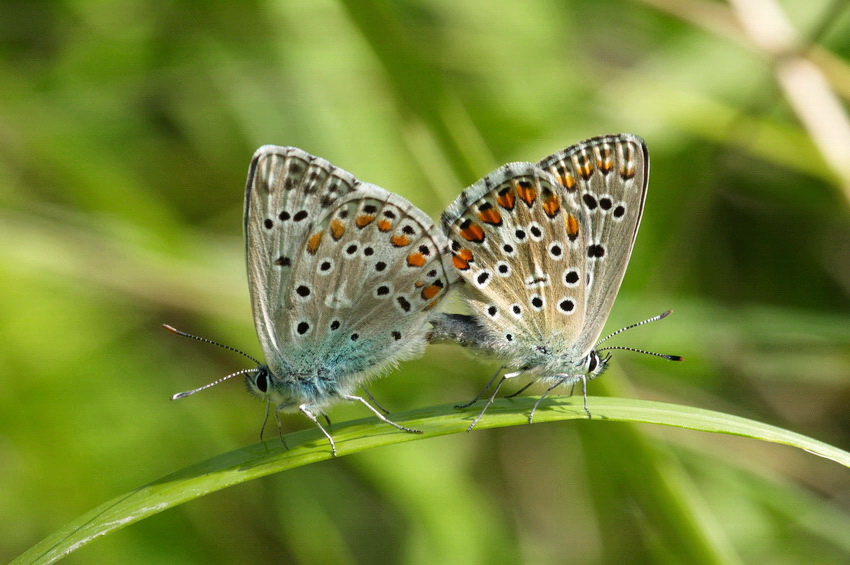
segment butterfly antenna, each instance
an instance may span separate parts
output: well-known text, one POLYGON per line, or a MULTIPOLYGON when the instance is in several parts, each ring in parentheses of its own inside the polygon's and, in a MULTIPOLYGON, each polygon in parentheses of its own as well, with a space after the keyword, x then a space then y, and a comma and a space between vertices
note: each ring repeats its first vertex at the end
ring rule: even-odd
POLYGON ((663 313, 645 320, 635 323, 617 330, 608 335, 600 340, 596 343, 596 347, 607 340, 621 333, 634 328, 648 323, 657 321, 662 319, 668 316, 674 311, 669 310, 663 313))
POLYGON ((618 346, 612 346, 610 347, 596 349, 597 353, 602 351, 615 350, 622 350, 645 354, 662 358, 673 361, 683 361, 683 356, 674 355, 662 354, 639 349, 635 348, 618 346))
POLYGON ((258 365, 262 365, 262 363, 253 357, 242 351, 237 349, 214 341, 206 338, 201 337, 181 331, 167 324, 163 324, 164 329, 174 334, 217 346, 240 354, 253 361, 258 365))
POLYGON ((232 373, 201 387, 188 391, 175 394, 170 399, 175 400, 186 397, 203 390, 207 389, 223 382, 233 377, 249 373, 255 372, 259 369, 254 368, 252 369, 245 369, 232 373))

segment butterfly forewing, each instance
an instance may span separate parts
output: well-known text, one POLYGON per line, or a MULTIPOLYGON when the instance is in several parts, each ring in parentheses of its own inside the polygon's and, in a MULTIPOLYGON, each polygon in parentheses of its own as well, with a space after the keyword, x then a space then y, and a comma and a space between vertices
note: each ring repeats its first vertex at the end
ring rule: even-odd
POLYGON ((286 301, 280 298, 286 296, 294 266, 301 256, 306 244, 305 239, 312 226, 331 204, 341 196, 355 190, 359 183, 353 176, 324 160, 292 147, 263 146, 255 153, 250 167, 246 189, 244 221, 249 287, 256 328, 263 351, 270 364, 283 345, 278 341, 288 339, 276 329, 282 320, 288 320, 286 301))
POLYGON ((582 328, 577 337, 576 350, 583 352, 582 356, 590 351, 599 337, 620 287, 634 243, 642 214, 647 190, 649 162, 646 148, 642 139, 629 133, 591 138, 544 159, 537 165, 558 179, 563 195, 581 209, 582 226, 586 229, 587 242, 585 248, 588 282, 586 313, 582 328))

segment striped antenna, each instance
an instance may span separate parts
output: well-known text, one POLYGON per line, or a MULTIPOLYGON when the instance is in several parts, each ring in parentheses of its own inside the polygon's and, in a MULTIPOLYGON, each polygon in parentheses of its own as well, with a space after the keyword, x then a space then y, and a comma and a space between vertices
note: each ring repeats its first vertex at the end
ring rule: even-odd
POLYGON ((599 345, 610 338, 628 330, 632 329, 636 327, 663 319, 670 315, 673 311, 669 310, 658 315, 622 328, 613 332, 597 342, 595 351, 598 352, 614 350, 624 350, 658 357, 673 361, 683 361, 683 356, 663 354, 652 352, 635 348, 619 346, 611 346, 603 348, 598 348, 599 345))
POLYGON ((170 399, 175 400, 189 396, 195 393, 212 387, 233 377, 248 373, 257 372, 259 368, 255 368, 251 369, 244 369, 230 374, 203 386, 192 390, 175 394, 170 399))
POLYGON ((259 366, 257 368, 245 369, 232 373, 196 389, 175 394, 170 398, 173 400, 183 398, 221 383, 233 377, 245 374, 259 371, 263 364, 253 357, 240 350, 214 341, 181 331, 169 325, 163 324, 164 329, 174 334, 217 346, 240 354, 254 362, 259 366))

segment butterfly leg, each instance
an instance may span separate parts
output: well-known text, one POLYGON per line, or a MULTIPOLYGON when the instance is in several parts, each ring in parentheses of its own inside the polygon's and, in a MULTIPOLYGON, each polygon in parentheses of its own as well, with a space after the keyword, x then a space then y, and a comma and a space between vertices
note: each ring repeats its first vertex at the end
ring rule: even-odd
POLYGON ((468 402, 463 404, 455 405, 454 408, 459 409, 464 409, 469 407, 479 400, 491 386, 495 380, 499 375, 505 368, 505 366, 501 366, 491 378, 487 383, 472 400, 468 402))
POLYGON ((536 411, 538 407, 543 400, 552 390, 561 385, 569 378, 565 376, 560 378, 543 393, 533 406, 531 411, 529 415, 529 424, 533 423, 533 418, 536 411))
MULTIPOLYGON (((285 449, 287 450, 289 449, 284 437, 282 424, 279 411, 281 407, 275 407, 274 415, 279 433, 279 437, 285 449)), ((265 423, 268 418, 268 414, 269 406, 267 402, 266 417, 263 426, 265 426, 265 423)), ((261 439, 262 437, 262 428, 261 430, 261 439)))
POLYGON ((583 374, 579 376, 582 382, 582 389, 584 406, 584 410, 589 418, 587 419, 592 419, 592 416, 588 408, 586 388, 587 384, 587 376, 583 374))
POLYGON ((382 421, 402 431, 412 433, 421 434, 422 431, 402 426, 386 418, 383 414, 361 397, 353 395, 345 395, 341 394, 340 398, 346 400, 359 402, 365 406, 377 416, 382 421))
POLYGON ((333 456, 336 457, 337 455, 335 444, 331 436, 323 426, 319 422, 317 418, 308 408, 306 404, 299 405, 299 410, 315 424, 321 431, 325 436, 329 442, 331 447, 333 456))
POLYGON ((325 420, 329 428, 332 427, 332 423, 328 415, 323 411, 322 410, 321 414, 325 420))
POLYGON ((477 424, 483 416, 487 409, 494 401, 497 394, 505 380, 509 377, 505 376, 502 376, 498 383, 479 414, 467 429, 468 432, 472 430, 477 424))
POLYGON ((362 386, 361 388, 372 403, 376 407, 386 415, 389 415, 390 412, 382 406, 365 386, 362 386))
POLYGON ((267 423, 268 422, 270 406, 270 400, 267 399, 265 409, 265 414, 264 419, 261 426, 260 435, 260 441, 263 441, 264 430, 267 423))
POLYGON ((513 398, 519 395, 535 383, 535 381, 531 381, 524 386, 522 388, 515 392, 505 396, 504 398, 513 398))

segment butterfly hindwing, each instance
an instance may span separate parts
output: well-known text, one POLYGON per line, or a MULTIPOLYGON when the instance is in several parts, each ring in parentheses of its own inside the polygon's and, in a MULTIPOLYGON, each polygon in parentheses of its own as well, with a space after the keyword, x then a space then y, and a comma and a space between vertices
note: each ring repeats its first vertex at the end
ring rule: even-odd
POLYGON ((373 185, 361 184, 357 191, 340 198, 312 229, 307 238, 307 249, 294 268, 288 296, 289 318, 280 321, 277 332, 286 336, 293 349, 300 349, 319 359, 344 359, 347 370, 337 373, 341 385, 366 369, 378 370, 381 366, 418 355, 425 346, 426 321, 432 310, 458 278, 448 264, 446 240, 434 227, 430 219, 404 199, 373 185))
POLYGON ((584 249, 585 236, 581 227, 579 205, 560 194, 561 188, 551 174, 530 163, 511 163, 500 168, 465 190, 443 215, 443 227, 452 241, 453 263, 466 281, 469 302, 486 328, 490 328, 494 347, 511 357, 513 350, 527 349, 529 344, 545 346, 552 338, 567 344, 580 330, 584 319, 585 262, 584 249))

